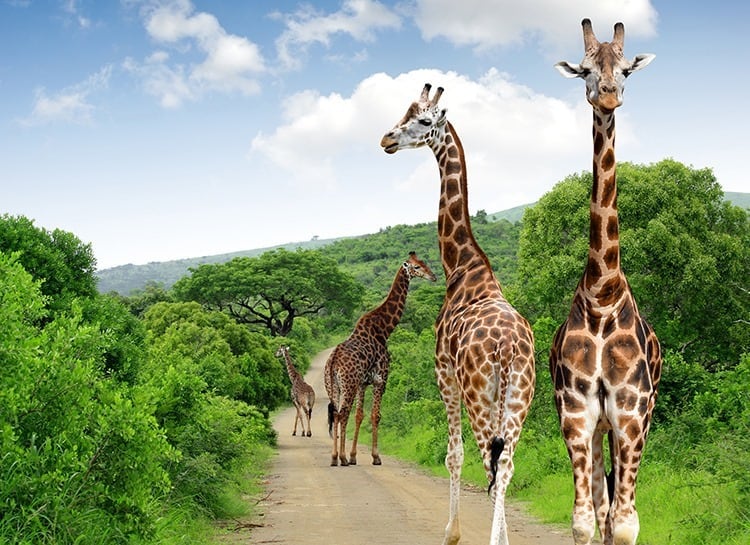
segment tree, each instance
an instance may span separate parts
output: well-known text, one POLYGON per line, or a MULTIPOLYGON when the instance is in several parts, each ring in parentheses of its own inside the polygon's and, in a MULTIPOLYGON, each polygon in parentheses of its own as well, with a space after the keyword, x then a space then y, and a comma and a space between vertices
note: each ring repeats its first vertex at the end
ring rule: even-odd
POLYGON ((41 290, 43 295, 48 298, 47 303, 48 308, 55 312, 67 309, 74 297, 91 297, 97 293, 94 273, 96 264, 91 245, 82 243, 74 234, 58 229, 50 231, 35 226, 33 220, 20 216, 15 217, 7 215, 0 216, 0 251, 5 253, 18 252, 18 262, 37 280, 42 281, 41 290))
MULTIPOLYGON (((664 348, 682 353, 687 360, 699 362, 708 368, 737 364, 740 354, 750 349, 750 294, 747 289, 747 280, 750 276, 750 228, 747 212, 724 201, 722 189, 709 169, 691 169, 671 159, 650 165, 618 164, 618 198, 622 267, 631 285, 640 310, 653 326, 664 348)), ((571 297, 583 269, 588 249, 588 202, 592 174, 584 173, 566 178, 524 215, 519 254, 519 306, 533 321, 545 316, 561 323, 568 311, 571 297)))
POLYGON ((339 270, 335 261, 314 250, 299 250, 292 252, 281 249, 266 253, 256 258, 240 257, 223 264, 205 264, 191 270, 192 274, 178 281, 172 288, 178 300, 198 302, 208 309, 226 312, 239 323, 263 327, 273 336, 286 336, 291 332, 295 318, 302 316, 315 316, 326 315, 340 318, 349 317, 361 299, 363 290, 350 275, 339 270))

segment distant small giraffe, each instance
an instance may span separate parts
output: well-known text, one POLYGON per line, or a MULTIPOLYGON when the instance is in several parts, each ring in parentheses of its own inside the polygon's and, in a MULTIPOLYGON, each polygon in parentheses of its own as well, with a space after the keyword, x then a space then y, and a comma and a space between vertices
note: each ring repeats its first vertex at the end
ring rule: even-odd
POLYGON ((302 429, 302 436, 310 437, 312 435, 311 426, 311 417, 315 399, 315 393, 313 387, 306 383, 293 364, 289 351, 289 347, 281 345, 276 353, 277 357, 283 356, 285 360, 287 370, 291 383, 291 398, 297 412, 294 423, 294 427, 292 435, 296 436, 298 420, 302 429))
POLYGON ((508 544, 504 502, 507 487, 513 474, 513 455, 534 393, 535 381, 535 362, 533 333, 527 321, 505 299, 487 257, 473 236, 468 209, 468 188, 464 151, 455 129, 446 117, 446 110, 437 107, 444 88, 439 87, 433 97, 429 98, 431 84, 426 84, 418 101, 411 104, 402 120, 382 138, 381 145, 388 154, 403 149, 429 146, 435 155, 440 172, 441 188, 438 219, 438 240, 446 281, 446 292, 443 305, 436 322, 436 370, 437 380, 448 418, 449 444, 445 463, 450 473, 450 506, 449 521, 445 530, 444 545, 455 545, 460 540, 459 513, 460 479, 464 456, 461 419, 462 400, 484 463, 494 506, 490 544, 508 544))
POLYGON ((361 316, 349 337, 334 348, 326 363, 324 377, 325 385, 330 401, 328 408, 329 433, 333 440, 331 465, 336 466, 340 460, 341 466, 356 465, 358 435, 363 416, 363 405, 365 389, 370 384, 373 388, 373 395, 371 415, 372 431, 372 465, 381 465, 377 442, 381 399, 385 390, 390 364, 390 355, 387 348, 387 340, 398 324, 402 316, 411 278, 419 277, 435 281, 436 277, 427 265, 417 257, 415 252, 410 252, 409 257, 399 268, 386 299, 376 308, 361 316), (345 452, 346 429, 350 413, 355 397, 359 398, 355 424, 355 432, 349 459, 345 452))
POLYGON ((624 25, 616 23, 612 43, 597 41, 588 18, 582 22, 585 54, 580 66, 562 61, 555 66, 565 77, 582 77, 586 83, 586 96, 593 109, 593 184, 590 203, 590 240, 587 264, 574 295, 570 314, 555 335, 550 355, 550 370, 555 388, 555 399, 561 427, 573 468, 575 492, 572 526, 575 545, 590 545, 597 523, 604 545, 634 545, 639 531, 639 521, 635 506, 636 481, 656 396, 662 362, 659 343, 651 327, 640 315, 628 282, 620 267, 620 253, 615 152, 615 109, 621 105, 625 78, 631 73, 644 67, 653 59, 654 55, 637 55, 632 62, 623 57, 624 25), (607 484, 603 451, 603 436, 608 435, 612 471, 607 484))

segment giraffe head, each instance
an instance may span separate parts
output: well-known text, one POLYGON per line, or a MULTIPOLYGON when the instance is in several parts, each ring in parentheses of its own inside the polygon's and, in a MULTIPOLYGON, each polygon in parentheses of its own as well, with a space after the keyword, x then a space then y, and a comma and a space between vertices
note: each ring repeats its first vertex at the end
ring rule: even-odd
POLYGON ((443 87, 438 87, 431 100, 429 94, 432 84, 426 83, 418 100, 412 103, 404 116, 391 131, 385 134, 381 140, 381 145, 386 153, 392 154, 400 149, 417 148, 430 143, 444 126, 446 122, 446 109, 438 108, 438 101, 443 92, 443 87))
POLYGON ((586 96, 589 103, 595 108, 605 113, 609 113, 622 104, 625 79, 633 72, 647 66, 656 56, 652 54, 639 54, 631 61, 623 57, 624 35, 624 26, 620 21, 614 25, 614 36, 611 42, 599 42, 595 37, 590 19, 584 19, 582 22, 585 52, 584 58, 580 64, 573 64, 566 61, 559 62, 555 66, 563 76, 570 78, 579 77, 586 81, 586 96))
POLYGON ((434 282, 436 281, 436 277, 427 264, 418 258, 415 252, 411 251, 408 260, 403 263, 403 267, 407 274, 409 279, 416 277, 424 278, 434 282))
POLYGON ((282 345, 281 345, 275 353, 276 357, 280 357, 285 355, 288 354, 289 348, 288 346, 282 345))

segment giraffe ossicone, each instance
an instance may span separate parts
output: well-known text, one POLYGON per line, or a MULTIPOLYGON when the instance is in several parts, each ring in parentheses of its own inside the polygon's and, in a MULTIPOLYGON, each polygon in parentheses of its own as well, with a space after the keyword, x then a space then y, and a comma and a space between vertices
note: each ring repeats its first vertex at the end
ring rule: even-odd
POLYGON ((402 316, 411 279, 419 277, 434 281, 436 277, 427 264, 418 258, 415 252, 410 252, 408 257, 399 268, 386 298, 379 306, 361 316, 349 337, 334 348, 325 365, 324 376, 325 387, 329 398, 328 413, 329 434, 333 441, 331 465, 356 465, 358 436, 364 415, 364 398, 366 388, 371 385, 373 389, 371 414, 372 434, 371 451, 373 465, 382 465, 378 447, 378 427, 380 419, 380 403, 385 389, 390 367, 390 355, 387 348, 387 340, 398 324, 402 316), (354 435, 350 453, 347 459, 345 447, 347 422, 356 399, 357 403, 354 435))
POLYGON ((620 253, 615 150, 615 109, 622 104, 625 78, 631 73, 644 67, 653 59, 654 55, 638 55, 631 62, 623 57, 624 25, 615 24, 613 42, 600 42, 595 38, 589 18, 582 21, 585 55, 581 64, 561 62, 555 66, 567 77, 581 77, 586 82, 586 97, 593 110, 593 182, 590 205, 589 253, 582 277, 574 294, 570 314, 555 334, 550 354, 550 366, 561 430, 573 468, 575 495, 572 519, 573 536, 576 545, 590 545, 598 526, 604 545, 634 545, 639 531, 639 520, 635 505, 636 480, 655 402, 662 361, 659 343, 651 327, 640 315, 628 282, 620 267, 620 253), (604 436, 608 437, 611 462, 610 477, 606 475, 603 447, 604 436))
POLYGON ((446 466, 450 472, 449 519, 444 536, 444 545, 455 545, 460 539, 459 516, 460 479, 464 455, 461 424, 462 403, 466 409, 474 436, 482 456, 494 505, 490 544, 508 544, 505 520, 505 494, 514 470, 513 457, 534 392, 535 380, 534 340, 530 325, 506 300, 487 257, 473 236, 468 209, 468 191, 464 150, 455 130, 438 104, 444 88, 439 87, 430 99, 431 84, 425 84, 418 100, 410 105, 404 117, 381 140, 381 147, 388 153, 425 146, 432 149, 438 164, 441 186, 438 217, 438 240, 446 281, 446 295, 436 322, 436 376, 448 419, 449 439, 446 466))

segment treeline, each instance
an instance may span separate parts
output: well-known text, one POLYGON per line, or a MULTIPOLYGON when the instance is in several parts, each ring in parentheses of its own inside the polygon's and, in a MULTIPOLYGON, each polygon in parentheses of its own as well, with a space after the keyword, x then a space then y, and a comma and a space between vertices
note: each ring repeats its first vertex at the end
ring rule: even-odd
MULTIPOLYGON (((360 314, 382 301, 402 260, 414 249, 439 276, 437 284, 414 284, 400 325, 390 339, 392 363, 381 423, 382 452, 406 456, 442 471, 447 442, 445 414, 434 379, 434 322, 444 294, 435 223, 388 227, 373 235, 337 241, 317 249, 277 250, 252 257, 240 256, 223 263, 199 263, 172 286, 152 283, 128 296, 98 293, 91 248, 69 233, 45 230, 24 217, 0 217, 0 397, 1 460, 0 543, 209 543, 211 519, 234 516, 246 505, 240 499, 275 444, 268 414, 289 399, 287 376, 274 352, 282 341, 303 373, 313 353, 346 335, 360 314)), ((639 484, 642 543, 746 543, 750 538, 750 286, 750 228, 747 211, 727 203, 712 173, 669 160, 646 166, 618 164, 623 265, 641 309, 656 329, 666 355, 655 419, 639 484)), ((557 424, 546 360, 552 335, 564 318, 584 264, 588 240, 589 172, 565 179, 526 212, 522 222, 494 221, 481 210, 472 220, 476 238, 487 254, 509 300, 532 322, 536 334, 537 393, 518 448, 511 493, 528 501, 544 519, 568 524, 573 494, 569 463, 557 424)), ((468 439, 464 476, 484 485, 484 469, 468 439)))

